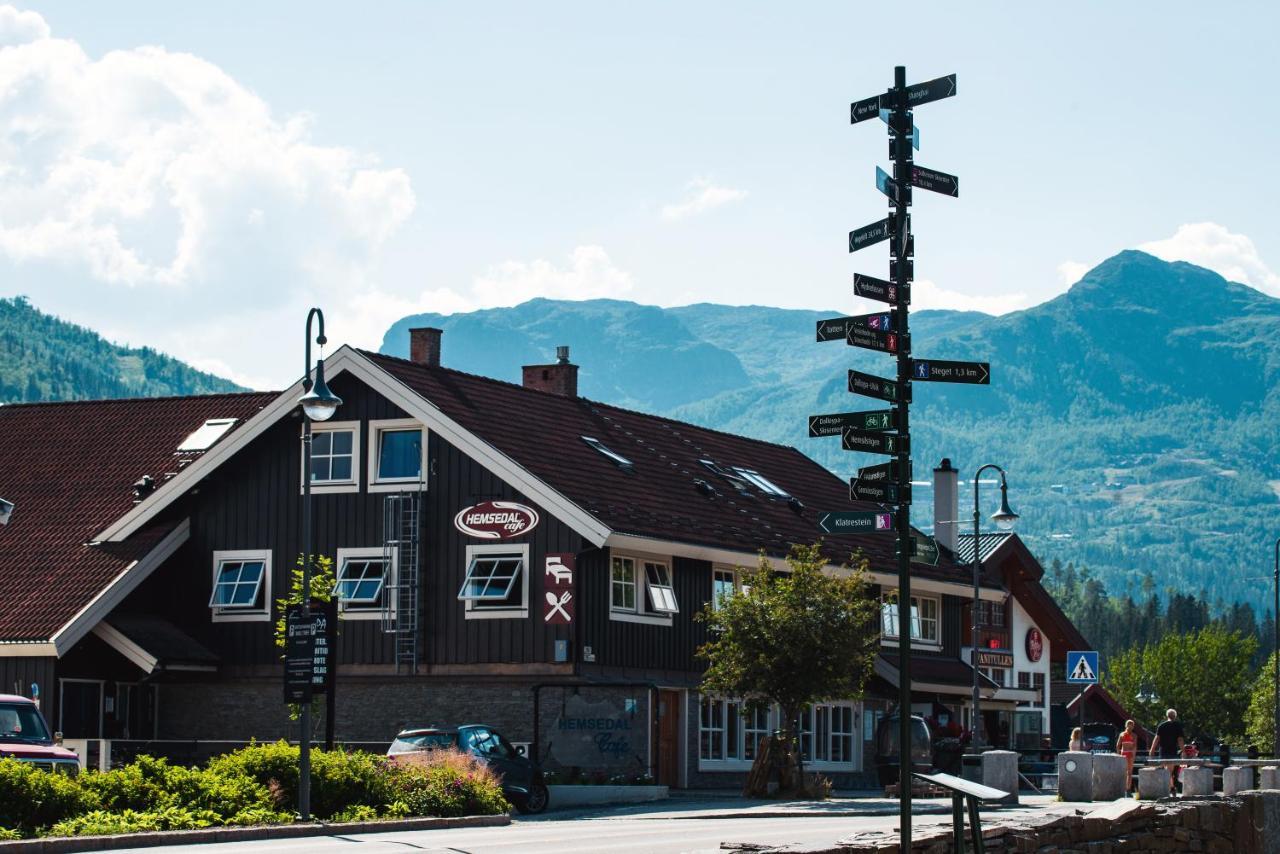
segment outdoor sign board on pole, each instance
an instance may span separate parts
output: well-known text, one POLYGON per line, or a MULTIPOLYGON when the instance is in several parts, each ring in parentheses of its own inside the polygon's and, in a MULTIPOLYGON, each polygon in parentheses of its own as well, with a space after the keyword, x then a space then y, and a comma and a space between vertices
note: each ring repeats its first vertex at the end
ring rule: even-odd
POLYGON ((846 343, 852 346, 891 353, 898 353, 900 345, 905 344, 902 340, 903 336, 894 332, 881 332, 865 327, 849 324, 846 331, 846 343))
POLYGON ((1076 684, 1095 684, 1099 682, 1099 653, 1095 651, 1068 651, 1066 657, 1066 682, 1076 684))
POLYGON ((914 359, 911 374, 913 380, 976 384, 989 384, 990 376, 989 363, 920 359, 914 359))
POLYGON ((822 319, 817 321, 816 336, 816 342, 836 341, 846 341, 849 317, 822 319))
POLYGON ((843 430, 848 427, 871 431, 894 430, 894 412, 890 409, 869 411, 813 415, 809 416, 809 438, 841 435, 843 430))
POLYGON ((906 435, 880 432, 873 432, 863 431, 852 428, 844 428, 842 435, 842 446, 844 450, 854 450, 893 456, 906 453, 909 447, 909 440, 906 435))
POLYGON ((909 294, 909 290, 900 290, 898 285, 892 282, 860 274, 855 274, 853 282, 855 296, 867 298, 892 304, 907 303, 907 299, 899 300, 900 293, 905 296, 909 294))
POLYGON ((302 603, 289 606, 286 615, 286 641, 284 675, 285 702, 303 704, 311 701, 313 692, 315 653, 315 614, 305 615, 302 603))
POLYGON ((884 512, 831 511, 819 513, 818 526, 824 533, 835 534, 893 533, 893 513, 884 512))
POLYGON ((935 567, 939 562, 940 552, 935 538, 922 536, 912 536, 912 562, 935 567))
POLYGON ((849 232, 849 251, 850 253, 890 238, 890 220, 886 218, 853 231, 849 232))
MULTIPOLYGON (((848 392, 887 401, 897 401, 908 396, 902 392, 904 386, 899 383, 873 375, 850 369, 848 373, 848 392)), ((904 387, 910 389, 909 384, 904 387)))

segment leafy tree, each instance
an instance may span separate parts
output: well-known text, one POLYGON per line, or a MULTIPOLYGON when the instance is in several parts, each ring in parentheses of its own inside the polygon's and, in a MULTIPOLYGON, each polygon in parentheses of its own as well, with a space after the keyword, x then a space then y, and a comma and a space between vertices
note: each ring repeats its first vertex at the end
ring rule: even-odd
POLYGON ((799 744, 798 718, 806 706, 817 701, 858 698, 870 674, 879 645, 879 607, 865 578, 866 560, 861 558, 849 573, 827 574, 822 570, 827 563, 819 545, 795 545, 787 559, 790 572, 775 572, 767 559, 762 556, 759 566, 745 576, 742 593, 708 604, 697 618, 707 624, 711 640, 699 648, 698 655, 709 662, 700 687, 704 694, 741 698, 747 706, 757 708, 775 703, 781 708, 793 744, 799 744))
POLYGON ((1248 743, 1258 748, 1260 752, 1274 755, 1275 715, 1275 682, 1274 678, 1275 654, 1273 652, 1261 670, 1255 683, 1246 716, 1246 735, 1248 743))

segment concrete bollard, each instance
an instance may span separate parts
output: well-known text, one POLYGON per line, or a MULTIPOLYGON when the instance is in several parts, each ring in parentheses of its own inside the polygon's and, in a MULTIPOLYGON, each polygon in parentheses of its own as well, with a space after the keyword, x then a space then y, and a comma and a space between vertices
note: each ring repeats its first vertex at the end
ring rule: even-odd
POLYGON ((1138 780, 1139 799, 1150 800, 1168 797, 1170 793, 1171 778, 1169 769, 1162 766, 1148 766, 1139 769, 1138 780))
POLYGON ((1265 766, 1260 769, 1260 779, 1258 788, 1264 790, 1280 790, 1280 767, 1272 766, 1265 766))
POLYGON ((1248 766, 1233 766, 1223 769, 1223 796, 1235 795, 1239 792, 1253 788, 1253 768, 1248 766))
POLYGON ((1059 795, 1063 801, 1087 802, 1092 800, 1093 778, 1093 755, 1087 752, 1066 751, 1058 754, 1057 761, 1059 795))
POLYGON ((1008 793, 1009 797, 1003 799, 999 803, 1018 804, 1018 754, 1013 751, 993 750, 984 752, 981 756, 982 784, 1008 793))
POLYGON ((1198 766, 1185 768, 1181 774, 1183 797, 1200 797, 1213 795, 1214 779, 1213 770, 1207 767, 1198 766))
POLYGON ((1094 801, 1112 801, 1125 796, 1127 787, 1126 775, 1127 763, 1123 756, 1113 753, 1093 754, 1092 791, 1094 801))

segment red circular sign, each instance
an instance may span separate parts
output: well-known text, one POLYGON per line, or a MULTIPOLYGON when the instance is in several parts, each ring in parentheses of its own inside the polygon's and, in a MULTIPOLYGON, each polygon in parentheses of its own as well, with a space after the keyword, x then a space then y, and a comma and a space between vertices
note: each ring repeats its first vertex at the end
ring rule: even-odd
POLYGON ((539 514, 531 508, 515 502, 499 501, 487 501, 463 509, 455 517, 454 524, 459 531, 470 536, 482 539, 511 539, 528 533, 536 527, 539 521, 539 514))
POLYGON ((1026 653, 1030 662, 1037 662, 1041 659, 1044 649, 1044 643, 1042 635, 1038 629, 1033 627, 1027 631, 1025 642, 1026 653))

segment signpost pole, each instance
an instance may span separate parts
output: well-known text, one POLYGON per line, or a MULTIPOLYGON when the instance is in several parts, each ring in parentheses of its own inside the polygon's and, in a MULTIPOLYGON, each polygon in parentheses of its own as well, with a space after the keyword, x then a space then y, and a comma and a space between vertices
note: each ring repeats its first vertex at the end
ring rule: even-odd
MULTIPOLYGON (((312 460, 312 439, 311 418, 303 416, 304 469, 303 476, 303 550, 302 612, 305 620, 310 618, 310 598, 312 531, 311 470, 312 460)), ((298 806, 301 821, 306 822, 310 820, 310 790, 311 692, 307 691, 307 696, 301 704, 300 721, 298 806)))
POLYGON ((1276 540, 1275 555, 1275 571, 1274 582, 1275 608, 1273 612, 1273 657, 1274 701, 1273 711, 1274 715, 1274 726, 1273 757, 1280 758, 1280 538, 1276 540))

